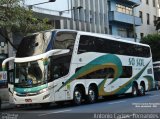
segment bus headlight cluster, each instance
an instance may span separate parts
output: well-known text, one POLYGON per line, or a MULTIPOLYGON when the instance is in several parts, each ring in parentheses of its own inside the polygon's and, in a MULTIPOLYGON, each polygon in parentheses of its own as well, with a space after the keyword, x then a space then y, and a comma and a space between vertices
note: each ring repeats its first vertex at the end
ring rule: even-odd
POLYGON ((37 93, 41 94, 39 93, 43 93, 49 90, 46 88, 41 90, 37 93))

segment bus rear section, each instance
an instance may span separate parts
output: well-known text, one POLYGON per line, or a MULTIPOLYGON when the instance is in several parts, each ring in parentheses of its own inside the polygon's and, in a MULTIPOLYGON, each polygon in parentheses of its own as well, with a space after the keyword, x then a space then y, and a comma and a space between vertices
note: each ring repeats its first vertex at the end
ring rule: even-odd
POLYGON ((155 78, 155 89, 158 90, 160 89, 160 61, 155 61, 157 62, 153 62, 154 78, 155 78))

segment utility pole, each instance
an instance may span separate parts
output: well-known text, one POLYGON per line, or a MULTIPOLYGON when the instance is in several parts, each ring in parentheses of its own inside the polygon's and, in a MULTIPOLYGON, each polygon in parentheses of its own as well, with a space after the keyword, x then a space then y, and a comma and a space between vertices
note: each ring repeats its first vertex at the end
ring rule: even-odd
POLYGON ((136 41, 136 35, 135 22, 135 17, 134 6, 132 10, 133 16, 133 30, 134 36, 133 34, 134 38, 135 43, 136 41))
POLYGON ((40 3, 29 5, 28 6, 29 10, 30 8, 31 10, 34 5, 38 5, 47 3, 51 2, 55 2, 57 0, 48 0, 50 1, 40 3))
POLYGON ((136 34, 136 30, 135 26, 136 28, 135 23, 135 15, 134 8, 140 5, 136 4, 132 6, 130 7, 132 7, 132 11, 133 21, 133 33, 134 41, 137 42, 137 39, 136 41, 137 38, 136 34))

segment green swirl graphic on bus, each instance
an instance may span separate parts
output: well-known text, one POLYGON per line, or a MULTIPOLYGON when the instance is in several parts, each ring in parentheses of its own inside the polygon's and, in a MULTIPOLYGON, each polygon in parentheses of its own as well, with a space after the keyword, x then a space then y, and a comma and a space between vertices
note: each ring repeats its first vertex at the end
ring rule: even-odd
MULTIPOLYGON (((122 67, 122 63, 120 59, 115 55, 111 54, 107 54, 109 55, 104 55, 99 57, 88 63, 88 64, 81 68, 70 78, 56 91, 58 91, 65 86, 70 83, 74 80, 79 79, 82 77, 87 75, 91 73, 99 70, 102 69, 110 68, 114 70, 114 77, 112 81, 109 83, 111 84, 117 80, 122 73, 123 68, 122 67)), ((107 73, 109 74, 106 74, 106 78, 107 77, 111 74, 107 73)))

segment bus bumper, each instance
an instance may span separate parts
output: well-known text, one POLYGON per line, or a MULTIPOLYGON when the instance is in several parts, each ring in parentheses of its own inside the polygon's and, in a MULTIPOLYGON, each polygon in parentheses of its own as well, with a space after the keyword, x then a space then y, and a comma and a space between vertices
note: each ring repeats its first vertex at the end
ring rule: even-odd
POLYGON ((16 104, 31 104, 44 103, 53 102, 54 101, 54 97, 52 97, 50 93, 48 91, 43 93, 30 96, 29 97, 26 93, 25 97, 24 95, 22 96, 20 96, 15 93, 13 95, 15 105, 16 104))

